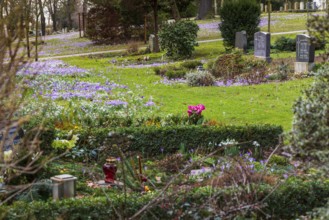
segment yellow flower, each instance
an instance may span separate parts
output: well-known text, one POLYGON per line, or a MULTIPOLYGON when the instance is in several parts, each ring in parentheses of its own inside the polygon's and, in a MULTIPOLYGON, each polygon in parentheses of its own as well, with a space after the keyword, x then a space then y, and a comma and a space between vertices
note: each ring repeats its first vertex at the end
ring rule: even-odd
POLYGON ((13 151, 11 150, 7 150, 9 151, 4 151, 4 161, 6 162, 10 162, 12 159, 12 155, 13 151))

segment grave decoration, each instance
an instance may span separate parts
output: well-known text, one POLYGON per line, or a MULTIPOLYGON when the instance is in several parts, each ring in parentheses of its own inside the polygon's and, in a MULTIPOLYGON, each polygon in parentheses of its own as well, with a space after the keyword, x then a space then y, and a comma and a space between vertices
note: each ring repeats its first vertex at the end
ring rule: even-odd
POLYGON ((103 166, 103 171, 105 175, 105 183, 110 183, 110 184, 114 183, 116 179, 117 165, 116 166, 117 159, 113 157, 109 157, 111 158, 106 159, 106 163, 103 166))

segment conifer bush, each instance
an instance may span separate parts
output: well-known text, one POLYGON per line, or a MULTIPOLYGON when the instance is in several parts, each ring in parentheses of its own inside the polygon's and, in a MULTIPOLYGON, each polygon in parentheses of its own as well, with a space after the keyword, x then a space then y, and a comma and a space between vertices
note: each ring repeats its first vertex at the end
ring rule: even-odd
POLYGON ((166 50, 166 55, 173 58, 184 58, 191 57, 193 50, 194 52, 194 47, 198 45, 197 40, 196 42, 197 37, 197 33, 199 29, 198 25, 194 22, 190 21, 181 21, 170 24, 166 24, 159 33, 160 41, 161 48, 166 50))
POLYGON ((225 0, 222 7, 221 7, 219 12, 222 23, 218 26, 221 32, 224 39, 224 45, 229 48, 234 47, 235 39, 235 33, 239 31, 245 30, 247 33, 247 38, 248 42, 253 41, 254 33, 260 30, 258 26, 260 21, 260 17, 261 13, 259 3, 255 0, 225 0))

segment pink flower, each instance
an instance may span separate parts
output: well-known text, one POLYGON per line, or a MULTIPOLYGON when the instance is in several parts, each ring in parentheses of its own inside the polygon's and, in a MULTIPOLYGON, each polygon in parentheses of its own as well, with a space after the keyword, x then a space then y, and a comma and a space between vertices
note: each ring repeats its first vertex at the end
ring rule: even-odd
POLYGON ((188 106, 188 111, 187 111, 189 116, 193 115, 194 114, 201 115, 202 111, 205 110, 205 106, 203 104, 199 104, 195 106, 188 106))

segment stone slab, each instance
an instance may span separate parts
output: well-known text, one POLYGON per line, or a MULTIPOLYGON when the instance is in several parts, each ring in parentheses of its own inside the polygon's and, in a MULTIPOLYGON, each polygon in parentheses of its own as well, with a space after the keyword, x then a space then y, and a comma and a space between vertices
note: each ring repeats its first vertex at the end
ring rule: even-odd
POLYGON ((307 73, 308 72, 312 71, 313 67, 314 67, 314 63, 302 62, 295 62, 295 74, 307 73))

